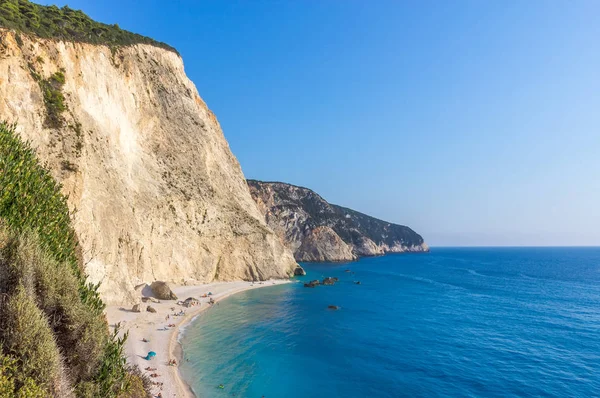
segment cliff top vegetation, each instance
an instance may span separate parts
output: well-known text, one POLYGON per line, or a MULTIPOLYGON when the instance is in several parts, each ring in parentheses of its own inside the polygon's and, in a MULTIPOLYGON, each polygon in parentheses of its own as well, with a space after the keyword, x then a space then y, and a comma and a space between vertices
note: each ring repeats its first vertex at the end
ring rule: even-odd
POLYGON ((116 24, 109 25, 94 21, 80 10, 74 10, 66 6, 60 8, 56 6, 44 6, 33 3, 27 0, 0 0, 0 27, 16 30, 25 34, 30 34, 45 38, 88 43, 116 47, 140 44, 147 44, 166 49, 178 54, 177 50, 166 44, 138 34, 123 30, 116 24))

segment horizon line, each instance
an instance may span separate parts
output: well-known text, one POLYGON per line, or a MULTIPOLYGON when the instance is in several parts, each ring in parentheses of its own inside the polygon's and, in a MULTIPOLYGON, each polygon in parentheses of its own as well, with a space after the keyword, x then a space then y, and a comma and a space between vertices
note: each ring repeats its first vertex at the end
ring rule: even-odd
POLYGON ((431 248, 600 248, 600 245, 427 245, 431 248))

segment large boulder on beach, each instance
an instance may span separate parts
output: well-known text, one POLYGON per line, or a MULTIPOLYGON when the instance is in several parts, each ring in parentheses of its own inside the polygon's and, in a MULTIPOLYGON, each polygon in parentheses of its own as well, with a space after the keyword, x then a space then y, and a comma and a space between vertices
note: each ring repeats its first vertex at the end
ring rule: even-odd
POLYGON ((137 312, 137 313, 141 312, 141 304, 135 304, 132 308, 132 312, 137 312))
POLYGON ((151 284, 151 288, 154 296, 158 299, 165 300, 176 300, 177 296, 173 293, 169 287, 166 282, 156 281, 151 284))
POLYGON ((148 311, 146 312, 156 313, 157 311, 154 307, 150 306, 148 306, 146 310, 148 311))

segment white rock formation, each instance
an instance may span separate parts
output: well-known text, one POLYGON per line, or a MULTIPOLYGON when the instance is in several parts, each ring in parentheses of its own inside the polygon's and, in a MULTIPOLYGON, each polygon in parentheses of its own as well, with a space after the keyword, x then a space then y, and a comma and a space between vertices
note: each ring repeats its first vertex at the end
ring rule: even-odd
POLYGON ((101 282, 101 294, 108 303, 135 302, 134 286, 156 280, 185 284, 221 280, 283 278, 292 275, 296 264, 291 253, 267 225, 251 197, 239 164, 231 152, 216 118, 200 97, 194 85, 186 76, 181 58, 175 53, 148 45, 138 45, 120 49, 113 53, 108 47, 33 38, 22 36, 22 45, 18 44, 12 31, 0 30, 0 119, 17 122, 19 135, 32 143, 42 161, 46 162, 57 179, 62 182, 74 215, 75 228, 81 243, 86 269, 91 282, 101 282), (62 90, 65 96, 64 128, 52 129, 45 126, 46 112, 43 95, 33 72, 45 79, 61 70, 66 80, 62 90))

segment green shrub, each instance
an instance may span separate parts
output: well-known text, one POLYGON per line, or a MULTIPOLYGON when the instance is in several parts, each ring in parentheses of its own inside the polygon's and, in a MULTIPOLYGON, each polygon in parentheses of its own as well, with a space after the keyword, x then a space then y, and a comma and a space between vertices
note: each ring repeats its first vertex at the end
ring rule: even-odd
POLYGON ((44 102, 46 109, 46 113, 45 126, 52 128, 61 128, 64 124, 64 119, 62 114, 67 108, 65 104, 65 98, 62 92, 62 88, 65 82, 65 75, 61 72, 57 72, 47 79, 37 79, 44 98, 44 102))
POLYGON ((0 398, 46 398, 49 392, 40 386, 31 378, 20 375, 20 371, 16 360, 8 356, 0 355, 0 398), (16 386, 16 380, 18 376, 21 380, 21 386, 16 386))
POLYGON ((39 37, 106 45, 112 47, 127 46, 137 44, 150 44, 177 53, 173 47, 144 36, 123 30, 117 24, 109 25, 94 21, 81 11, 72 9, 67 6, 60 8, 53 6, 44 6, 33 3, 27 0, 0 0, 0 27, 10 28, 24 33, 33 34, 39 37))

